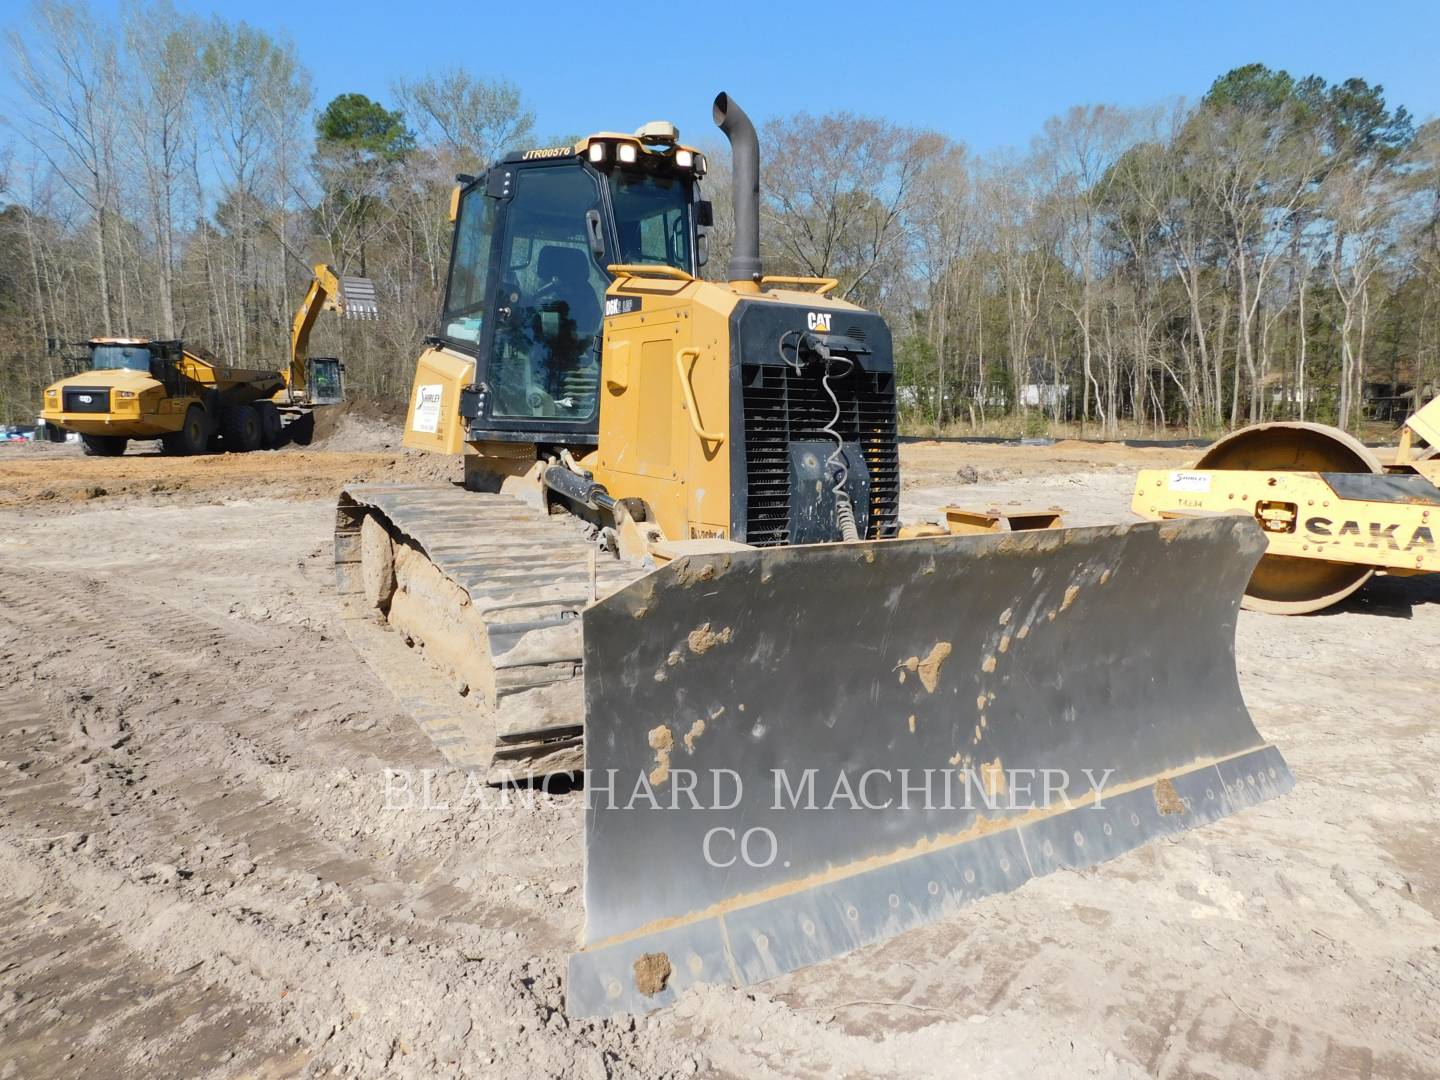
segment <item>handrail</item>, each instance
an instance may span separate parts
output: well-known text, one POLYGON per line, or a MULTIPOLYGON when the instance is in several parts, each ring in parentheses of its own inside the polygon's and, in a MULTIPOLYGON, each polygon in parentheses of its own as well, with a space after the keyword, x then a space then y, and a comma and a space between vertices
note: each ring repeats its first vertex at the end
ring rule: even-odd
POLYGON ((816 294, 824 296, 838 286, 840 280, 831 278, 773 275, 766 275, 761 277, 760 286, 771 285, 817 285, 816 294))
POLYGON ((649 277, 660 277, 689 282, 695 280, 694 276, 682 269, 664 264, 613 264, 606 267, 608 271, 612 276, 649 277))
POLYGON ((724 433, 718 434, 706 431, 701 425, 691 379, 684 366, 684 357, 689 356, 698 361, 702 351, 697 348, 691 347, 678 350, 675 357, 676 367, 692 428, 697 436, 703 441, 716 443, 717 447, 725 442, 724 433))

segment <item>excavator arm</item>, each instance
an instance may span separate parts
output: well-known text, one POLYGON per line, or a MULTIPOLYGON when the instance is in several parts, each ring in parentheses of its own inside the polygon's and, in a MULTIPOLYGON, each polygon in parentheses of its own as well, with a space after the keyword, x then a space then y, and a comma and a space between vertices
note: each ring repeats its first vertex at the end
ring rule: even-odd
POLYGON ((321 311, 329 310, 351 319, 378 319, 379 313, 375 287, 367 277, 341 276, 328 264, 316 264, 305 298, 295 314, 292 323, 292 343, 290 364, 285 374, 286 384, 292 395, 302 396, 307 388, 307 367, 310 334, 321 311))

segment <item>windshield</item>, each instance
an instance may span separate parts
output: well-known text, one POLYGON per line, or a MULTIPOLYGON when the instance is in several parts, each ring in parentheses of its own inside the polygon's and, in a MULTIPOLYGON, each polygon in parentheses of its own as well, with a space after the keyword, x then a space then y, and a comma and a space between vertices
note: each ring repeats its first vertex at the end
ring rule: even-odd
POLYGON ((688 178, 617 169, 609 177, 619 243, 619 262, 630 264, 666 264, 693 274, 690 218, 691 182, 688 178))
POLYGON ((151 356, 150 350, 144 346, 111 344, 94 345, 91 358, 92 370, 109 370, 128 369, 148 372, 150 368, 151 356))

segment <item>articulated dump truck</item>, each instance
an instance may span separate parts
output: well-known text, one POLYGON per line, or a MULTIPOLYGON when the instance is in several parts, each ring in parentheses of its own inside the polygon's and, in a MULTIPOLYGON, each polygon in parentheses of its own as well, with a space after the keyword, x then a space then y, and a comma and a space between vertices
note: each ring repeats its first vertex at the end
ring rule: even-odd
POLYGON ((567 1010, 578 1015, 655 1008, 695 982, 752 983, 891 935, 1061 867, 1081 868, 1284 792, 1293 784, 1282 755, 1257 734, 1238 687, 1233 647, 1239 598, 1265 543, 1254 521, 1232 518, 957 536, 940 524, 901 525, 892 335, 881 318, 831 295, 836 281, 766 276, 759 261, 759 144, 744 111, 722 93, 713 114, 732 146, 736 236, 726 282, 700 280, 712 210, 697 192, 706 161, 665 122, 512 155, 455 189, 453 255, 439 328, 417 363, 405 445, 464 456, 464 485, 354 485, 339 496, 336 574, 351 636, 451 762, 503 782, 584 773, 586 939, 570 963, 567 1010))
POLYGON ((327 264, 316 265, 304 300, 292 319, 290 363, 279 369, 256 369, 230 365, 194 343, 138 337, 99 337, 83 343, 82 371, 57 381, 45 390, 40 419, 53 431, 78 433, 88 455, 121 456, 132 440, 159 440, 165 454, 183 456, 220 448, 233 453, 277 448, 296 424, 309 425, 314 407, 339 403, 343 396, 343 365, 338 358, 309 356, 309 335, 320 312, 327 309, 354 320, 379 318, 374 286, 367 278, 339 276, 327 264))

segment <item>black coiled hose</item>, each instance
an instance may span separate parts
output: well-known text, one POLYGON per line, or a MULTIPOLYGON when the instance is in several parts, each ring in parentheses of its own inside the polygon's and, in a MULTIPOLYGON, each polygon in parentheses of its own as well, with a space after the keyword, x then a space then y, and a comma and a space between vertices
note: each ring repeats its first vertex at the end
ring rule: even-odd
POLYGON ((824 356, 825 372, 822 378, 822 387, 830 398, 835 410, 831 421, 820 430, 835 440, 836 448, 827 458, 825 463, 827 470, 834 478, 832 489, 836 505, 836 520, 844 542, 857 542, 860 538, 852 502, 845 487, 848 476, 848 468, 844 456, 844 439, 836 428, 842 412, 838 397, 831 385, 832 378, 848 374, 855 367, 851 358, 834 356, 826 351, 824 356), (837 361, 845 366, 837 372, 834 368, 837 361))

